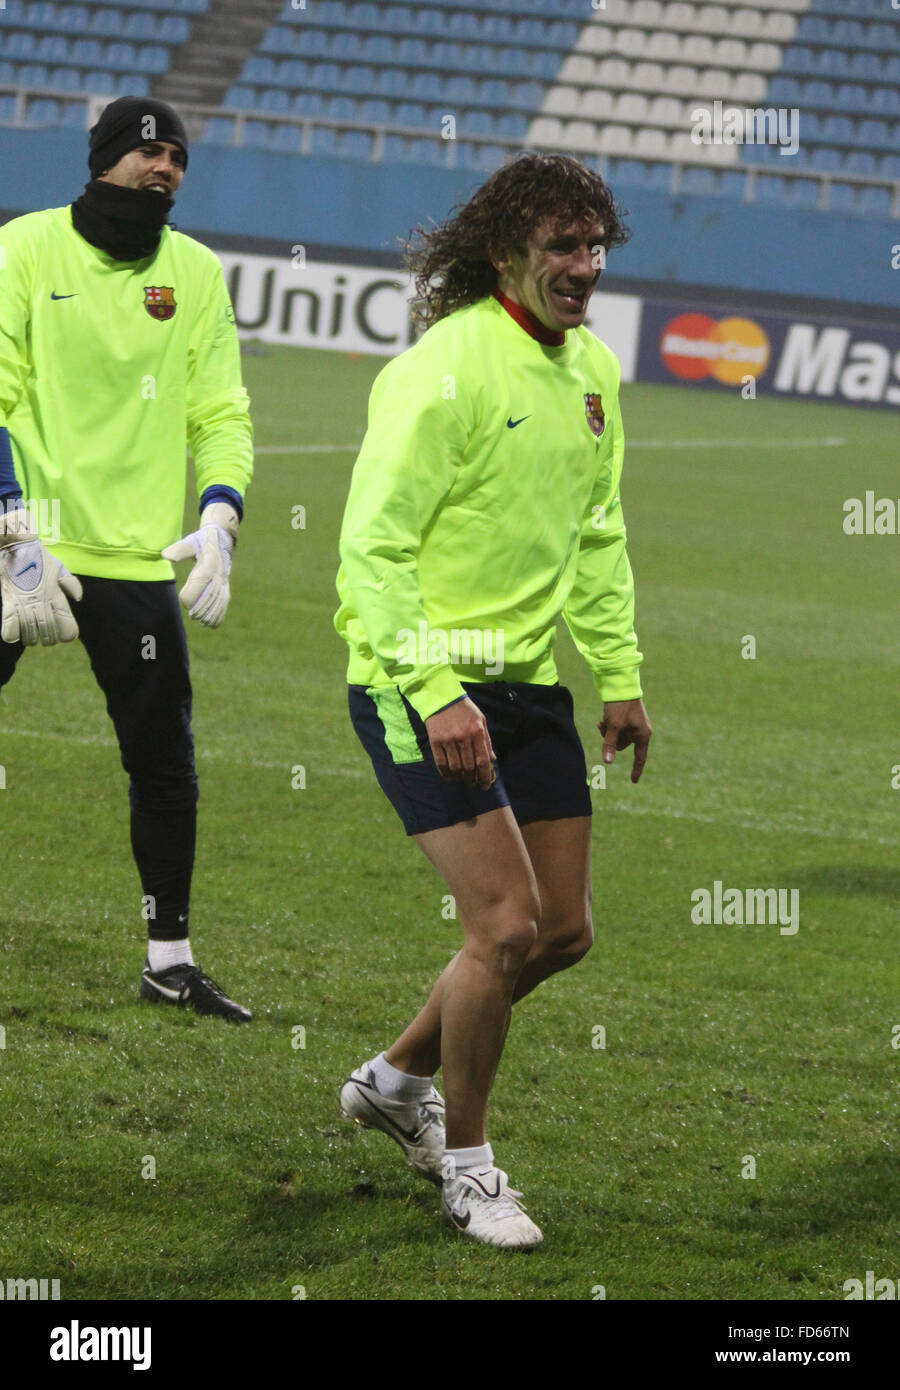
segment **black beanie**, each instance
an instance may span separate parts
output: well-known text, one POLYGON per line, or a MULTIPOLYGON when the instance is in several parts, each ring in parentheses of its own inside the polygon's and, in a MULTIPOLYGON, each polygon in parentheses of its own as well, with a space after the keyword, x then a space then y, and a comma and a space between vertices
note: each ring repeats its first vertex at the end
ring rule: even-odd
POLYGON ((92 178, 97 178, 105 171, 112 168, 123 156, 143 144, 158 141, 170 142, 179 146, 184 151, 186 168, 188 155, 187 135, 182 121, 172 107, 166 103, 149 97, 120 97, 108 105, 90 132, 90 150, 88 162, 92 178))

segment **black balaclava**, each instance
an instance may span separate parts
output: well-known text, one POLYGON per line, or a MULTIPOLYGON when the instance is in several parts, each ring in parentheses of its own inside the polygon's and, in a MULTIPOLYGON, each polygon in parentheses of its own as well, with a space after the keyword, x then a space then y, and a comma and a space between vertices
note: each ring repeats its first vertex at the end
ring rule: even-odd
POLYGON ((133 189, 103 181, 100 176, 111 168, 126 154, 145 143, 158 141, 176 144, 184 151, 186 164, 188 156, 187 135, 181 119, 167 103, 147 97, 121 97, 107 106, 90 132, 89 167, 92 177, 81 197, 72 204, 72 220, 76 230, 90 243, 119 260, 134 261, 154 255, 158 247, 162 228, 175 201, 166 195, 144 189, 133 189))

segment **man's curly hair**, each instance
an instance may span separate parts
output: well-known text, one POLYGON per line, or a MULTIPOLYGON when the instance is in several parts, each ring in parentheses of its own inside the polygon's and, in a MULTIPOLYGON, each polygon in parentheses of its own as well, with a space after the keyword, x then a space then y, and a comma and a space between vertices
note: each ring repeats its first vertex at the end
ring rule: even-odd
POLYGON ((531 233, 544 219, 553 219, 558 226, 601 222, 604 234, 599 239, 605 250, 624 244, 631 235, 603 179, 580 162, 568 156, 525 153, 498 169, 465 205, 458 206, 447 221, 430 229, 417 228, 405 245, 405 262, 415 281, 415 296, 410 307, 413 319, 422 328, 427 328, 452 312, 493 293, 499 277, 491 259, 524 254, 531 233))

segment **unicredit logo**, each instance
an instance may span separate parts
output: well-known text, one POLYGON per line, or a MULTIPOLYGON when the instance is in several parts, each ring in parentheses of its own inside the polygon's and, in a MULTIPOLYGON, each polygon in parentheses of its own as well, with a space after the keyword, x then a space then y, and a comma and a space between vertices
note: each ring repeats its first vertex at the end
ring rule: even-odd
POLYGON ((663 363, 674 376, 687 380, 700 380, 711 376, 724 384, 741 385, 747 376, 759 377, 766 370, 770 356, 770 342, 764 330, 752 320, 736 317, 716 320, 704 314, 690 313, 673 318, 663 329, 660 341, 660 353, 663 363))

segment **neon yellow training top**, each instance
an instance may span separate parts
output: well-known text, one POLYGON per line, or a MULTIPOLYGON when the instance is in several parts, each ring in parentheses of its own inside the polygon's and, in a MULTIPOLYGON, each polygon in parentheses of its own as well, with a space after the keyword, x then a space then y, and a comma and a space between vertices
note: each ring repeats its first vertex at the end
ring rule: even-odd
POLYGON ((42 537, 55 556, 73 572, 100 577, 146 580, 172 579, 173 567, 159 552, 181 535, 186 486, 186 448, 194 455, 199 495, 215 483, 244 493, 251 476, 253 457, 249 399, 241 381, 239 343, 221 265, 212 251, 192 238, 164 226, 156 254, 139 261, 121 262, 86 241, 73 227, 69 205, 16 218, 0 227, 0 425, 8 428, 17 480, 27 501, 41 504, 41 515, 59 518, 59 539, 42 537))
POLYGON ((369 687, 396 684, 423 720, 465 693, 459 682, 499 679, 552 685, 558 679, 553 653, 557 619, 562 614, 604 700, 626 700, 642 695, 638 671, 642 658, 633 626, 634 592, 619 494, 625 437, 618 403, 619 365, 614 353, 583 327, 568 331, 560 347, 541 343, 491 296, 443 318, 380 372, 371 390, 367 433, 355 465, 341 533, 336 628, 350 646, 348 682, 369 687))

